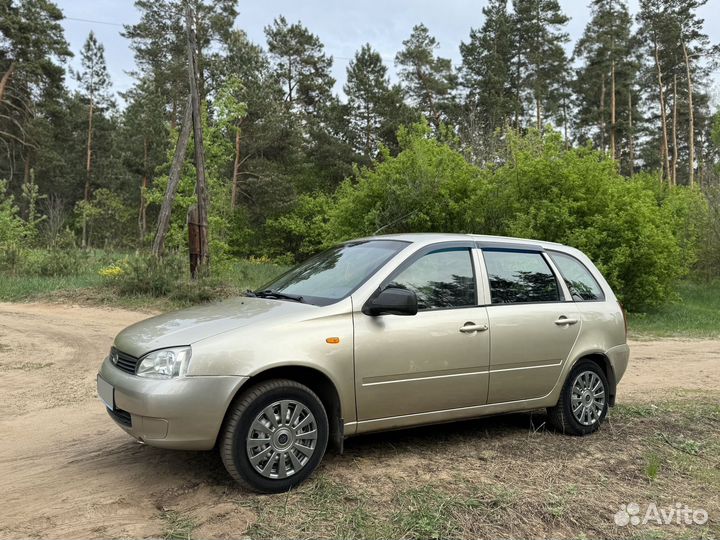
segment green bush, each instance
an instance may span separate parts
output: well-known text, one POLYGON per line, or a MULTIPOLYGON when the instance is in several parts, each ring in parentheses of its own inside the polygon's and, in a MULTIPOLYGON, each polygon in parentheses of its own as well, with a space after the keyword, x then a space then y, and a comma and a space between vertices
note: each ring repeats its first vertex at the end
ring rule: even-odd
POLYGON ((484 192, 486 185, 484 172, 466 161, 461 154, 433 138, 427 124, 420 124, 407 128, 401 128, 397 136, 402 150, 396 158, 386 154, 375 168, 363 168, 356 173, 355 178, 346 180, 339 188, 333 205, 329 211, 328 236, 331 241, 357 236, 397 232, 429 231, 440 232, 472 232, 476 219, 476 211, 471 202, 473 196, 484 192))
POLYGON ((183 306, 189 306, 202 303, 206 303, 226 297, 230 296, 237 292, 234 288, 228 287, 222 284, 220 280, 216 278, 203 278, 193 282, 178 282, 175 287, 169 295, 169 299, 173 304, 183 306))
POLYGON ((78 250, 42 249, 23 250, 19 259, 17 272, 24 275, 47 277, 70 276, 78 275, 84 272, 88 262, 89 255, 85 252, 78 250))
POLYGON ((169 255, 159 260, 146 254, 128 257, 112 266, 119 269, 118 273, 105 269, 101 270, 101 275, 106 276, 107 283, 118 291, 122 296, 140 296, 144 295, 154 297, 166 296, 178 289, 178 284, 183 278, 185 269, 182 260, 178 257, 169 255))
POLYGON ((661 188, 659 182, 645 177, 628 180, 619 174, 616 163, 603 153, 584 148, 566 150, 558 133, 531 133, 523 138, 513 135, 509 137, 510 159, 491 175, 491 189, 476 200, 478 207, 491 207, 496 216, 499 212, 503 219, 486 219, 479 222, 479 229, 485 232, 560 242, 581 249, 597 264, 620 298, 631 310, 643 310, 675 298, 674 287, 678 279, 687 273, 695 259, 700 221, 704 212, 702 198, 695 192, 682 188, 661 188))
POLYGON ((264 228, 266 244, 265 254, 276 257, 286 256, 304 258, 330 245, 334 237, 329 228, 329 214, 332 203, 332 197, 321 193, 311 195, 300 195, 292 212, 267 221, 264 228))
POLYGON ((19 217, 19 210, 14 201, 14 197, 7 192, 7 184, 5 180, 0 180, 0 252, 4 254, 10 252, 17 251, 27 233, 27 228, 26 223, 19 217))
POLYGON ((674 297, 673 286, 689 269, 694 262, 705 209, 702 197, 695 191, 682 188, 661 188, 658 182, 645 176, 629 180, 620 175, 616 163, 603 153, 586 148, 567 149, 559 134, 533 132, 523 137, 513 133, 507 133, 507 154, 505 160, 491 168, 481 169, 468 163, 460 153, 431 137, 426 125, 400 130, 399 138, 402 150, 397 157, 386 156, 372 169, 363 169, 342 184, 331 200, 301 202, 291 215, 276 221, 278 228, 287 230, 290 238, 311 240, 300 249, 307 252, 332 242, 377 233, 414 232, 467 232, 525 237, 564 243, 585 251, 596 263, 629 309, 640 310, 659 305, 674 297))

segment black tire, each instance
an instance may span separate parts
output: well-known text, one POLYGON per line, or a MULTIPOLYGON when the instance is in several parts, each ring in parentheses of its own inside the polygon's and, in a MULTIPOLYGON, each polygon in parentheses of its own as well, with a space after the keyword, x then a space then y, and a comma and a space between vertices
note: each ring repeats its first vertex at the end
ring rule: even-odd
POLYGON ((570 435, 582 436, 595 432, 607 415, 609 403, 609 385, 604 372, 598 364, 590 360, 580 360, 569 373, 561 392, 557 405, 548 409, 548 418, 550 422, 557 430, 570 435), (592 373, 601 381, 604 396, 602 409, 597 416, 592 418, 592 422, 589 426, 578 420, 572 409, 572 398, 573 386, 578 376, 586 373, 592 373))
MULTIPOLYGON (((314 470, 320 462, 326 450, 329 431, 327 414, 321 401, 314 392, 307 387, 295 381, 283 379, 273 379, 261 383, 248 389, 235 401, 227 415, 221 435, 219 450, 223 462, 230 476, 240 485, 250 490, 267 493, 275 493, 284 492, 304 481, 314 470), (247 442, 251 426, 257 417, 268 407, 277 402, 291 400, 300 404, 307 408, 314 418, 316 437, 314 451, 305 464, 301 468, 285 478, 270 478, 260 473, 250 461, 247 446, 247 442)), ((292 451, 292 447, 286 452, 277 452, 285 462, 291 458, 285 455, 292 451)), ((274 465, 270 465, 270 473, 276 467, 279 472, 279 456, 274 465)), ((266 450, 276 457, 272 446, 266 450)), ((257 452, 257 457, 264 452, 257 452)))

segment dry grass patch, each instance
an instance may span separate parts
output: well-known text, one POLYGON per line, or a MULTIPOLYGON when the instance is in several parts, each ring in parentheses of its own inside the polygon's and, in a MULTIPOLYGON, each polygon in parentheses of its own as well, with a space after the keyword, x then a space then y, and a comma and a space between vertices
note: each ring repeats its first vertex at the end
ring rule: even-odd
POLYGON ((647 405, 622 405, 612 412, 609 422, 593 437, 568 437, 542 428, 543 414, 523 414, 368 436, 348 441, 344 456, 329 454, 314 479, 288 494, 256 497, 238 493, 237 503, 255 512, 258 520, 246 533, 253 538, 474 538, 603 537, 624 538, 643 537, 720 536, 720 490, 720 408, 717 393, 712 398, 647 405), (631 502, 669 507, 678 502, 709 511, 710 521, 704 526, 656 526, 618 527, 612 519, 619 506, 631 502))

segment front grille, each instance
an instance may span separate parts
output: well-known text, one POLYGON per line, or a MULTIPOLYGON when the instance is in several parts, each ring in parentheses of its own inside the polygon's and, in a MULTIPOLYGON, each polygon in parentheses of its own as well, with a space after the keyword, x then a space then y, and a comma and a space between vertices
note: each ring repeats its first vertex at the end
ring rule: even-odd
POLYGON ((120 409, 116 409, 112 410, 109 408, 107 408, 108 414, 113 418, 119 423, 128 427, 132 427, 132 423, 131 414, 128 412, 120 409))
POLYGON ((138 358, 131 356, 116 349, 112 352, 114 352, 117 357, 116 367, 123 371, 131 374, 135 374, 138 361, 138 358))

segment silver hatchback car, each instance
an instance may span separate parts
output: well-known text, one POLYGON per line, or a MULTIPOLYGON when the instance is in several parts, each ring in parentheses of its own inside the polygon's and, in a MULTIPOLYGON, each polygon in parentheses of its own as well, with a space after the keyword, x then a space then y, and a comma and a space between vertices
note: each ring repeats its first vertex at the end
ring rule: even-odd
POLYGON ((582 252, 566 246, 540 241, 473 235, 403 234, 353 240, 312 257, 260 289, 242 297, 149 318, 120 332, 97 377, 98 393, 115 422, 138 441, 158 447, 202 450, 217 447, 229 474, 242 485, 263 492, 283 492, 308 477, 321 460, 329 443, 342 450, 344 438, 359 434, 547 407, 549 421, 562 432, 581 436, 597 429, 614 403, 617 385, 625 371, 629 358, 624 312, 602 275, 582 252))

